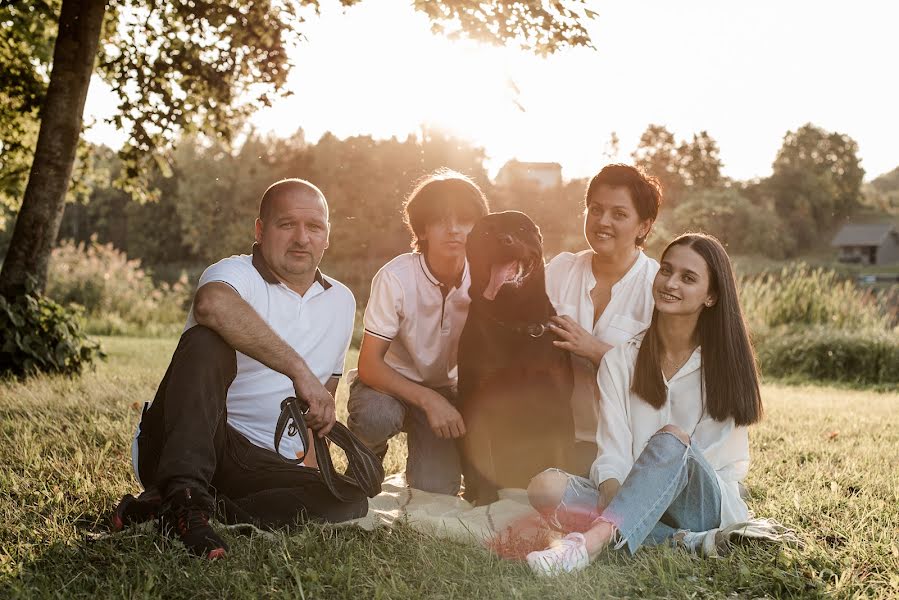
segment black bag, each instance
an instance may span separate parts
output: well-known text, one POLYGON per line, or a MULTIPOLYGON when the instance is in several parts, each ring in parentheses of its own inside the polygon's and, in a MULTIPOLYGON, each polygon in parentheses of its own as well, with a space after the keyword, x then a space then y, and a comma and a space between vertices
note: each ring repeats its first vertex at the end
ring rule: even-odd
MULTIPOLYGON (((381 460, 338 420, 325 438, 314 436, 313 442, 321 476, 325 484, 336 498, 345 502, 357 501, 363 497, 373 497, 380 493, 385 474, 381 460), (327 439, 345 451, 349 465, 346 473, 342 474, 335 471, 330 452, 330 448, 327 439)), ((281 412, 276 426, 274 442, 275 451, 284 461, 299 465, 303 461, 285 458, 277 451, 286 428, 288 436, 299 435, 305 449, 310 447, 304 415, 308 410, 308 403, 301 399, 290 397, 281 402, 281 412)))

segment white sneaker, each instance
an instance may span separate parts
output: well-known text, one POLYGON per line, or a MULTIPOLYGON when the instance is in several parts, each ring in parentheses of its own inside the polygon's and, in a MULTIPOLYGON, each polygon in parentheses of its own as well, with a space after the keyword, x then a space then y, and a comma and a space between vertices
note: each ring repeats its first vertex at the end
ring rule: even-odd
POLYGON ((541 576, 554 576, 564 573, 582 570, 589 565, 589 558, 583 534, 575 532, 567 535, 563 538, 555 541, 545 550, 532 552, 527 555, 527 562, 534 573, 541 576))
POLYGON ((679 531, 674 540, 689 551, 702 556, 716 558, 726 555, 729 551, 731 545, 743 541, 751 540, 800 545, 802 544, 793 531, 770 519, 754 519, 750 521, 735 523, 723 528, 717 528, 707 531, 699 532, 679 531))
POLYGON ((704 556, 716 556, 716 535, 721 530, 717 528, 707 531, 693 532, 686 530, 679 531, 674 537, 675 543, 690 552, 697 555, 704 556))

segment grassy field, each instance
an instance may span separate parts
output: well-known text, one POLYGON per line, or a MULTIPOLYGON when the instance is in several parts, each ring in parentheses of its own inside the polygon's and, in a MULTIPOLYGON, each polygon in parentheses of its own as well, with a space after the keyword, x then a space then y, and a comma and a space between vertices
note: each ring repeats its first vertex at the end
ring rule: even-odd
MULTIPOLYGON (((482 549, 430 538, 405 527, 369 532, 312 525, 288 535, 242 537, 227 535, 233 549, 228 559, 211 563, 190 558, 181 547, 166 542, 151 530, 107 534, 107 515, 120 496, 136 487, 130 469, 130 438, 141 402, 150 399, 176 342, 172 339, 105 338, 109 361, 80 379, 35 378, 24 383, 0 382, 0 598, 39 597, 229 597, 290 596, 304 598, 431 598, 760 597, 899 597, 899 395, 816 387, 764 386, 767 417, 751 434, 753 463, 747 483, 752 495, 749 504, 756 513, 795 527, 805 544, 802 548, 756 546, 739 548, 726 558, 709 561, 668 549, 645 549, 632 558, 612 552, 583 573, 554 580, 537 580, 522 563, 502 561, 482 549)), ((403 447, 395 443, 387 459, 388 472, 401 469, 403 447)), ((346 392, 343 388, 338 401, 343 410, 346 392)))

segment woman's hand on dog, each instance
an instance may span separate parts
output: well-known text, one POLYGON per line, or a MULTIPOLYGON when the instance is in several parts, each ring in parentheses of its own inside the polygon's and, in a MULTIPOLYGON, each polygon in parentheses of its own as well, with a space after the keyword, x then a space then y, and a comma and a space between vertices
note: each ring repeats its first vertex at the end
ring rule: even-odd
POLYGON ((560 339, 552 341, 555 346, 587 359, 598 368, 604 354, 613 347, 599 340, 567 315, 550 317, 549 328, 560 339))
POLYGON ((428 388, 423 388, 422 395, 419 399, 419 405, 424 410, 430 427, 440 439, 454 439, 465 435, 466 431, 463 419, 458 410, 442 395, 428 388))

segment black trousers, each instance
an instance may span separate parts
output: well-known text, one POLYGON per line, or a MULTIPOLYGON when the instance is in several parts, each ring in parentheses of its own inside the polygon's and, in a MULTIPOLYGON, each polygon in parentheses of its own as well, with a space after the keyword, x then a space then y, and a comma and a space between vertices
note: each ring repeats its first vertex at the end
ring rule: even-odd
POLYGON ((191 487, 195 500, 209 507, 217 500, 233 520, 247 520, 265 526, 282 526, 309 519, 337 522, 363 516, 367 510, 367 498, 352 502, 339 501, 326 487, 317 470, 285 462, 273 451, 256 446, 227 423, 226 396, 237 371, 235 351, 215 332, 203 326, 196 326, 183 333, 154 399, 142 416, 138 441, 138 471, 145 488, 157 487, 164 499, 178 488, 191 487))

